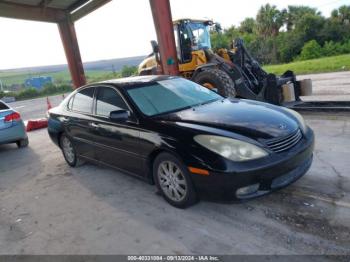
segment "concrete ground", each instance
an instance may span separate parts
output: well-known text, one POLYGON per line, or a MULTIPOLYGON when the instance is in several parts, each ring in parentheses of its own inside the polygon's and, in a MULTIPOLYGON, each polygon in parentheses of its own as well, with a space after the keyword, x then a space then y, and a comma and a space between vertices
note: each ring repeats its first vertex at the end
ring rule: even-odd
POLYGON ((311 79, 313 86, 313 96, 303 97, 303 100, 308 101, 320 100, 327 101, 350 101, 350 71, 343 71, 345 72, 325 73, 319 74, 301 75, 296 78, 301 79, 311 79))
POLYGON ((241 204, 228 204, 203 201, 192 207, 185 210, 176 209, 166 203, 159 195, 155 194, 155 188, 142 181, 110 169, 88 164, 75 169, 67 166, 59 150, 49 139, 46 129, 29 133, 30 147, 26 149, 18 149, 13 145, 0 146, 0 254, 218 254, 350 254, 350 117, 322 116, 305 116, 308 123, 316 133, 315 159, 311 169, 306 175, 290 187, 270 195, 241 204))

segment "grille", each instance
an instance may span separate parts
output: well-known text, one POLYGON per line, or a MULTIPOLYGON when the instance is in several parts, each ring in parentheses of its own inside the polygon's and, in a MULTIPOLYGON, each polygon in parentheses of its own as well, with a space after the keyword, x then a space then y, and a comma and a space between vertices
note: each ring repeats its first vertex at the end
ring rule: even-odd
POLYGON ((289 135, 282 138, 270 140, 266 141, 265 143, 268 147, 270 149, 275 152, 282 152, 287 150, 293 147, 294 146, 299 142, 302 137, 302 134, 299 128, 297 131, 289 135))

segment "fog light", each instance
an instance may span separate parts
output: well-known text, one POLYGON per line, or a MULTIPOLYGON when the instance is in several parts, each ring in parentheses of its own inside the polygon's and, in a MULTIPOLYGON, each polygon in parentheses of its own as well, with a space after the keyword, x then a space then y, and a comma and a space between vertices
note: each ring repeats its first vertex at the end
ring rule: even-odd
POLYGON ((252 194, 258 191, 260 184, 258 183, 256 184, 250 185, 245 187, 239 188, 236 192, 236 196, 244 196, 252 194))

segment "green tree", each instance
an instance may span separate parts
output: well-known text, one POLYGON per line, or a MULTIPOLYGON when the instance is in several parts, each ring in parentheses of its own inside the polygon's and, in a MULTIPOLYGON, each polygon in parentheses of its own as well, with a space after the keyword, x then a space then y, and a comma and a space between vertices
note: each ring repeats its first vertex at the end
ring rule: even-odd
POLYGON ((350 22, 350 6, 342 5, 344 6, 339 7, 339 8, 332 11, 331 18, 337 20, 342 23, 345 24, 349 24, 350 22))
POLYGON ((226 34, 218 32, 211 32, 211 40, 212 48, 213 50, 217 50, 221 48, 229 48, 230 46, 230 40, 228 36, 226 34))
POLYGON ((298 54, 300 54, 301 51, 304 44, 302 37, 298 34, 296 32, 292 31, 293 32, 284 32, 280 33, 277 39, 278 58, 278 62, 283 62, 281 63, 289 62, 293 61, 298 54))
POLYGON ((332 11, 331 17, 326 21, 324 26, 321 32, 321 36, 323 41, 345 42, 349 39, 350 39, 350 5, 346 6, 344 5, 332 11))
POLYGON ((316 15, 310 14, 306 14, 298 20, 295 26, 294 32, 298 35, 296 36, 299 37, 305 42, 307 42, 311 40, 315 40, 321 42, 323 42, 322 41, 320 33, 322 30, 325 24, 325 19, 324 17, 317 14, 316 15))
POLYGON ((261 7, 257 15, 256 20, 256 26, 258 34, 266 39, 267 42, 271 42, 272 44, 270 52, 271 52, 271 62, 276 64, 277 60, 277 48, 276 37, 278 36, 280 28, 283 26, 284 20, 284 13, 277 9, 276 6, 272 6, 269 4, 265 4, 267 5, 261 7))
POLYGON ((262 6, 258 12, 256 19, 257 25, 257 30, 260 35, 265 37, 272 36, 277 36, 281 27, 282 27, 284 20, 284 16, 282 12, 276 8, 276 6, 272 6, 269 4, 264 5, 266 6, 262 6))
POLYGON ((305 44, 300 55, 299 59, 301 60, 305 60, 318 58, 322 56, 322 49, 318 42, 314 40, 311 40, 305 44))
POLYGON ((340 43, 336 43, 332 41, 327 41, 322 48, 322 52, 323 56, 331 56, 338 55, 343 53, 343 47, 340 43))
POLYGON ((134 75, 138 74, 137 73, 137 67, 135 66, 130 66, 124 65, 121 71, 121 76, 124 77, 128 77, 134 75))
POLYGON ((30 87, 20 91, 20 92, 17 93, 16 98, 16 99, 21 100, 35 97, 39 96, 39 91, 35 88, 30 87))
POLYGON ((298 24, 299 20, 304 16, 308 14, 316 16, 321 14, 318 11, 317 13, 317 9, 308 7, 306 6, 296 6, 290 5, 286 11, 285 12, 285 16, 284 18, 287 30, 289 32, 295 29, 296 24, 298 24))
POLYGON ((254 18, 247 18, 241 22, 239 28, 239 32, 242 33, 253 34, 255 30, 256 26, 256 23, 254 18))
POLYGON ((59 76, 54 79, 54 83, 60 85, 65 83, 68 82, 64 80, 63 76, 59 76))
POLYGON ((224 34, 230 39, 234 39, 240 36, 241 35, 238 29, 239 28, 234 27, 236 26, 233 26, 229 27, 230 28, 224 30, 224 34))
POLYGON ((221 48, 230 48, 231 44, 233 40, 239 37, 241 37, 241 35, 239 31, 235 26, 232 26, 220 32, 213 30, 211 32, 211 41, 213 50, 217 50, 221 48))

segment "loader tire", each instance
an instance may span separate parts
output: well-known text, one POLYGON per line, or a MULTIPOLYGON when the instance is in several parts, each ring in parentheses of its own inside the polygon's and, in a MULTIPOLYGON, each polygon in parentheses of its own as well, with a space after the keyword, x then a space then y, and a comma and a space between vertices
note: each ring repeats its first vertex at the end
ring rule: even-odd
POLYGON ((231 78, 226 72, 218 69, 211 68, 209 69, 205 69, 197 74, 194 79, 194 83, 195 82, 199 84, 210 89, 216 89, 219 94, 225 97, 229 97, 233 98, 237 95, 233 80, 231 78))

